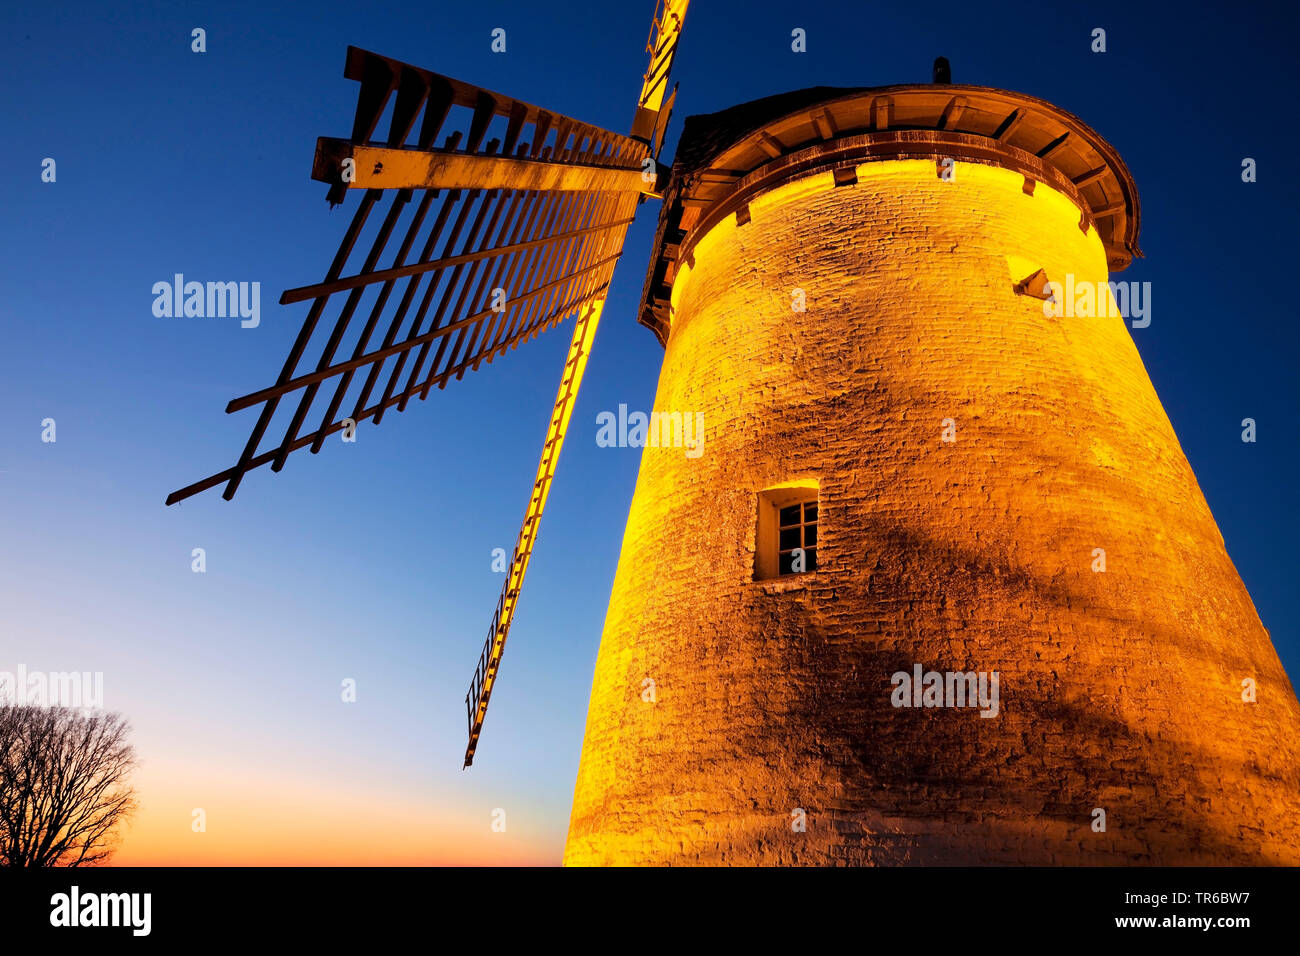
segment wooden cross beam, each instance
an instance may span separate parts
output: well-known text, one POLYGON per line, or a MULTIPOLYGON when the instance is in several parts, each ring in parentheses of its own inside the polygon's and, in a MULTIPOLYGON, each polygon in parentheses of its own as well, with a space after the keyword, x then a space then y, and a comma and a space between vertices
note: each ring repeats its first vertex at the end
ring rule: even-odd
POLYGON ((331 184, 342 182, 347 189, 515 189, 519 190, 633 192, 659 198, 668 169, 652 161, 644 168, 550 161, 509 156, 473 154, 452 150, 401 148, 359 144, 348 140, 322 137, 318 139, 311 178, 331 184))

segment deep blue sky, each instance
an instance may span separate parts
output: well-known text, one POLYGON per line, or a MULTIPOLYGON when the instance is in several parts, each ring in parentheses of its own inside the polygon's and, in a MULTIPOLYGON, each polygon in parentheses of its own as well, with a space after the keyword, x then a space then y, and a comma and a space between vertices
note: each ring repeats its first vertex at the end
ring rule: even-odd
MULTIPOLYGON (((490 808, 519 808, 509 831, 519 858, 556 862, 565 831, 595 653, 638 463, 637 450, 597 448, 593 420, 601 409, 650 409, 662 349, 633 319, 658 207, 647 203, 629 235, 550 502, 475 769, 462 775, 463 699, 502 579, 489 569, 491 548, 513 546, 567 342, 568 324, 343 445, 250 475, 232 504, 215 492, 165 510, 166 493, 233 463, 256 413, 223 414, 227 400, 271 383, 307 308, 274 304, 280 290, 320 280, 357 198, 331 213, 309 171, 316 136, 348 136, 357 86, 340 75, 350 42, 623 132, 633 115, 652 3, 321 3, 8 4, 0 18, 0 113, 6 125, 0 372, 0 668, 104 670, 106 703, 133 717, 148 784, 160 795, 139 825, 158 846, 183 836, 216 777, 242 781, 250 817, 266 794, 295 788, 326 804, 364 778, 372 793, 439 819, 411 826, 425 859, 445 858, 449 831, 463 834, 469 856, 491 856, 490 808), (178 271, 194 279, 262 282, 262 327, 244 331, 234 319, 155 319, 150 286, 178 271), (337 701, 340 678, 358 679, 360 700, 351 710, 337 701), (207 549, 208 573, 190 573, 191 548, 207 549), (508 53, 489 52, 492 28, 507 29, 508 53), (40 443, 40 421, 56 418, 58 443, 40 443), (190 30, 207 29, 207 53, 190 52, 190 30), (42 158, 57 159, 57 183, 40 182, 42 158)), ((1153 283, 1152 325, 1133 335, 1236 563, 1294 681, 1300 673, 1295 564, 1296 309, 1289 297, 1297 251, 1294 14, 1280 4, 1059 3, 893 4, 694 1, 673 78, 682 84, 666 157, 685 116, 808 85, 876 85, 928 81, 934 55, 950 58, 955 80, 1034 93, 1084 118, 1119 150, 1139 184, 1145 255, 1122 278, 1153 283), (1240 442, 1242 418, 1258 420, 1259 443, 1240 442), (1107 29, 1108 53, 1089 52, 1092 28, 1107 29), (1259 182, 1242 184, 1241 160, 1257 159, 1259 182), (807 30, 808 53, 790 52, 792 28, 807 30)))

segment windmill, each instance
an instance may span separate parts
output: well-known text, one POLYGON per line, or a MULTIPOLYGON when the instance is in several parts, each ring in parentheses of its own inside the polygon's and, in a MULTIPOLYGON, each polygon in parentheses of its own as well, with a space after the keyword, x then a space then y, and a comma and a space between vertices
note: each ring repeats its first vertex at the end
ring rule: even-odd
POLYGON ((464 767, 472 763, 551 485, 617 260, 639 203, 660 196, 668 170, 657 162, 675 98, 667 84, 689 0, 659 0, 647 45, 649 57, 629 135, 615 133, 493 91, 349 46, 343 76, 361 84, 350 138, 319 138, 311 178, 330 184, 327 199, 332 207, 357 190, 361 199, 323 282, 284 291, 280 304, 312 303, 274 385, 230 401, 227 413, 260 406, 259 416, 236 465, 168 495, 167 506, 224 483, 223 498, 232 500, 247 472, 267 464, 278 473, 294 450, 319 452, 326 438, 409 405, 537 336, 575 315, 576 319, 530 496, 503 587, 466 698, 468 737, 464 767), (359 269, 346 275, 362 230, 388 199, 387 210, 359 269), (295 409, 281 438, 264 449, 263 440, 282 401, 295 409), (376 140, 376 130, 391 102, 391 118, 386 137, 376 140), (300 367, 305 354, 319 347, 321 356, 311 370, 300 367), (379 292, 369 309, 358 307, 372 286, 379 292), (339 352, 349 332, 356 338, 350 356, 339 352), (324 319, 332 302, 337 310, 332 326, 324 319), (315 409, 328 396, 322 415, 315 409))
POLYGON ((637 319, 664 345, 655 409, 707 410, 710 455, 643 452, 598 653, 565 853, 565 863, 1200 863, 1300 861, 1300 705, 1235 568, 1114 298, 1112 276, 1140 256, 1137 186, 1116 149, 1077 116, 1030 94, 953 82, 946 60, 935 61, 932 83, 793 90, 686 120, 670 170, 658 159, 673 99, 666 87, 687 3, 666 0, 654 16, 641 95, 628 137, 364 51, 349 48, 345 76, 362 84, 350 139, 318 141, 313 173, 335 203, 360 190, 359 206, 323 282, 283 294, 312 305, 275 385, 229 403, 262 411, 235 466, 169 496, 169 504, 223 483, 229 499, 251 468, 281 469, 291 453, 439 389, 573 315, 576 320, 532 493, 466 701, 470 766, 610 279, 638 203, 662 199, 637 319), (391 199, 360 268, 346 269, 368 215, 391 199), (1224 688, 1243 675, 1275 691, 1244 707, 1224 688), (1088 826, 1100 796, 1122 826, 1109 836, 1088 826), (282 399, 290 422, 277 443, 261 446, 282 399), (1084 321, 1059 307, 1104 302, 1108 308, 1084 321), (388 137, 373 139, 391 102, 388 137))

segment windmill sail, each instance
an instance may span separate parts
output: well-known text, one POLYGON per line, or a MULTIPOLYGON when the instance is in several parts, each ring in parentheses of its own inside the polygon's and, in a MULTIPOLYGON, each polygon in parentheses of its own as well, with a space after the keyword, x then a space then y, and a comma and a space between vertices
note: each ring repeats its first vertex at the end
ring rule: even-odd
MULTIPOLYGON (((511 565, 465 700, 469 735, 463 768, 472 765, 522 583, 532 551, 554 469, 563 441, 604 302, 603 291, 576 324, 528 508, 516 543, 511 565)), ((651 62, 644 76, 632 130, 633 138, 651 147, 650 159, 657 160, 676 93, 664 97, 689 0, 660 0, 646 47, 651 62)))
POLYGON ((236 465, 169 495, 169 505, 224 482, 224 498, 231 499, 248 471, 266 464, 279 472, 290 453, 306 447, 317 453, 327 437, 369 419, 378 424, 389 409, 404 411, 408 404, 538 335, 603 298, 640 196, 655 187, 645 143, 416 67, 350 46, 344 76, 361 83, 351 138, 318 140, 312 177, 330 184, 328 199, 334 205, 356 190, 362 197, 323 282, 284 292, 281 304, 311 300, 309 312, 274 385, 230 401, 227 413, 260 405, 259 417, 236 465), (262 446, 277 411, 287 420, 278 439, 262 446), (374 234, 368 250, 356 266, 356 248, 363 234, 374 234), (386 111, 392 116, 385 140, 372 139, 386 111))
POLYGON ((689 0, 659 0, 646 47, 650 57, 649 66, 644 75, 632 132, 633 137, 651 144, 657 158, 671 113, 675 92, 669 95, 667 85, 680 40, 681 31, 689 0))
POLYGON ((260 405, 258 419, 236 465, 170 494, 168 505, 224 483, 223 498, 233 498, 246 472, 266 464, 278 472, 293 451, 308 447, 316 454, 327 437, 420 399, 573 315, 577 317, 533 487, 509 569, 466 700, 469 735, 464 767, 471 765, 550 486, 612 275, 638 202, 655 195, 668 170, 657 163, 675 93, 665 94, 688 0, 659 0, 647 47, 651 62, 644 76, 631 136, 623 136, 491 91, 350 46, 343 75, 361 84, 350 139, 319 138, 311 175, 330 186, 327 199, 336 206, 354 189, 363 194, 324 281, 284 292, 281 305, 311 300, 309 312, 274 385, 229 402, 228 413, 260 405), (368 223, 374 238, 360 265, 350 267, 368 223), (278 410, 286 422, 278 440, 262 445, 278 410), (391 116, 386 139, 373 139, 384 115, 391 116), (387 209, 376 228, 372 215, 387 199, 387 209), (397 249, 384 259, 391 240, 399 235, 397 249))
POLYGON ((560 451, 565 437, 603 306, 603 298, 598 298, 581 313, 575 327, 543 448, 532 492, 499 600, 466 697, 466 707, 469 736, 463 767, 468 768, 472 763, 525 573, 529 562, 560 451))

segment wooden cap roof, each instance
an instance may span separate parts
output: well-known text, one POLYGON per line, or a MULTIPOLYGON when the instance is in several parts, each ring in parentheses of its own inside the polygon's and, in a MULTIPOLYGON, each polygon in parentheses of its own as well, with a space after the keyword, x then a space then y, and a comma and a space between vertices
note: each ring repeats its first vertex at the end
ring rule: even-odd
POLYGON ((1125 268, 1140 252, 1137 242, 1141 214, 1136 187, 1128 170, 1113 147, 1079 118, 1037 97, 992 88, 940 83, 868 88, 815 87, 760 99, 712 114, 687 117, 664 196, 654 249, 643 290, 639 320, 667 344, 671 290, 679 260, 689 256, 694 240, 727 215, 747 216, 748 199, 785 181, 830 168, 848 170, 873 159, 951 158, 1008 167, 1067 194, 1081 208, 1081 227, 1096 227, 1113 272, 1125 268))

